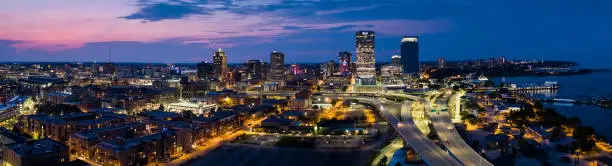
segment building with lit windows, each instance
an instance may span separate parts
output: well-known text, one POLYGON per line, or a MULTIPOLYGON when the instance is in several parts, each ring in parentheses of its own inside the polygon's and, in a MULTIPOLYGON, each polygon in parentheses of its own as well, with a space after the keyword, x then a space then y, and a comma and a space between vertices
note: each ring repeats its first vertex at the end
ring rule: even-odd
POLYGON ((446 62, 444 58, 440 57, 439 59, 438 57, 438 67, 440 68, 444 68, 446 66, 446 62))
POLYGON ((205 79, 212 78, 215 76, 214 65, 210 63, 206 62, 202 62, 197 65, 197 74, 200 79, 205 79))
POLYGON ((397 55, 393 55, 392 58, 392 64, 397 65, 401 65, 401 56, 400 56, 396 54, 397 55))
POLYGON ((357 57, 356 68, 357 72, 358 84, 363 85, 376 85, 376 79, 375 56, 375 33, 372 31, 360 31, 356 33, 356 51, 357 57))
POLYGON ((351 58, 352 54, 351 53, 347 51, 344 51, 339 53, 339 70, 340 74, 344 76, 350 74, 351 64, 351 58))
POLYGON ((3 166, 28 166, 51 165, 63 165, 69 162, 69 158, 68 149, 66 146, 59 142, 54 141, 50 139, 42 139, 38 140, 29 142, 19 143, 10 144, 6 145, 3 151, 3 166))
POLYGON ((292 64, 291 67, 291 71, 293 75, 297 75, 301 74, 301 72, 300 65, 298 64, 292 64))
POLYGON ((97 164, 106 166, 117 165, 147 165, 155 163, 162 163, 170 161, 173 157, 177 157, 182 154, 182 150, 177 143, 177 138, 175 132, 172 130, 165 130, 154 134, 128 139, 124 139, 106 140, 96 145, 95 150, 95 158, 94 160, 97 164))
POLYGON ((414 36, 404 36, 401 41, 401 62, 404 74, 417 74, 419 71, 419 52, 418 41, 418 37, 414 36))
POLYGON ((222 80, 223 80, 224 75, 229 71, 227 65, 227 57, 225 52, 220 48, 213 54, 213 60, 214 72, 217 79, 222 80))
POLYGON ((71 154, 87 160, 93 159, 95 154, 95 146, 103 141, 119 138, 122 138, 126 135, 131 135, 135 137, 138 137, 146 135, 146 124, 138 122, 132 123, 126 123, 125 125, 105 127, 76 133, 72 135, 68 144, 71 154))
POLYGON ((270 80, 278 82, 284 82, 284 74, 285 76, 284 70, 285 72, 284 63, 285 55, 281 52, 273 51, 270 55, 270 68, 271 76, 270 80))
POLYGON ((262 76, 262 64, 260 60, 248 60, 246 64, 247 72, 247 80, 257 80, 261 78, 262 76))
POLYGON ((202 102, 181 101, 181 102, 172 103, 168 105, 166 110, 172 112, 180 113, 184 111, 188 111, 192 112, 196 115, 202 115, 202 114, 206 115, 210 113, 211 112, 215 112, 218 108, 219 107, 215 104, 210 104, 202 102))

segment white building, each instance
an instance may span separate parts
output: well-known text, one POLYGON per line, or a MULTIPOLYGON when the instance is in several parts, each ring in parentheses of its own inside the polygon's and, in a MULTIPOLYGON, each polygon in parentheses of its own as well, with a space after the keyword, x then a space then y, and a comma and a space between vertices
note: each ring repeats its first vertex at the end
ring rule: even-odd
POLYGON ((197 115, 205 114, 209 114, 211 112, 215 112, 218 108, 219 107, 215 104, 209 104, 205 102, 198 102, 182 101, 180 102, 168 104, 167 111, 180 113, 184 111, 190 111, 197 115))

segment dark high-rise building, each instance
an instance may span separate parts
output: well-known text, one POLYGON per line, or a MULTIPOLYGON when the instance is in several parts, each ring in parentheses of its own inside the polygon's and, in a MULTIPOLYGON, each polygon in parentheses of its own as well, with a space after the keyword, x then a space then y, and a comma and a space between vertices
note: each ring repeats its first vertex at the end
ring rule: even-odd
POLYGON ((205 62, 202 62, 197 65, 197 69, 198 77, 201 79, 205 79, 214 78, 215 76, 215 74, 213 64, 205 62))
POLYGON ((438 59, 438 67, 440 68, 444 68, 446 63, 445 59, 441 57, 439 58, 438 59))
POLYGON ((116 69, 116 67, 114 63, 108 62, 106 63, 104 63, 103 68, 103 73, 106 75, 115 75, 116 69))
POLYGON ((215 75, 217 79, 222 80, 223 80, 223 78, 228 71, 227 64, 227 57, 224 51, 220 48, 213 54, 213 62, 215 75))
POLYGON ((247 67, 247 76, 249 80, 256 80, 261 78, 262 76, 262 64, 260 60, 248 60, 246 65, 247 67))
POLYGON ((404 36, 401 41, 401 62, 404 75, 405 74, 414 74, 419 72, 419 52, 418 41, 418 37, 414 36, 404 36))
POLYGON ((357 67, 357 76, 361 85, 376 85, 376 79, 375 56, 375 35, 373 31, 358 31, 356 34, 356 41, 357 67))
POLYGON ((350 72, 351 64, 351 58, 352 54, 351 53, 347 51, 344 51, 339 53, 339 70, 341 75, 348 75, 351 71, 350 72))
POLYGON ((335 62, 333 61, 329 61, 326 63, 321 64, 321 71, 323 75, 324 78, 331 76, 333 76, 333 74, 335 71, 335 62))
POLYGON ((270 55, 270 65, 271 77, 270 79, 274 81, 284 81, 284 70, 285 72, 284 63, 284 57, 285 55, 283 53, 275 51, 273 51, 270 55))
POLYGON ((301 72, 300 65, 298 64, 292 64, 291 66, 291 70, 293 75, 297 75, 301 74, 301 72))
POLYGON ((397 65, 401 65, 401 57, 398 55, 393 55, 392 58, 392 64, 397 65))

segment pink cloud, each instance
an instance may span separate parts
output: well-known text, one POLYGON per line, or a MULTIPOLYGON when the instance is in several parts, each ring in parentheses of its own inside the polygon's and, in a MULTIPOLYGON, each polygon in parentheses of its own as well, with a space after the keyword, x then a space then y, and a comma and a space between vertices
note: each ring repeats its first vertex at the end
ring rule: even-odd
MULTIPOLYGON (((132 0, 102 1, 81 1, 74 3, 68 0, 54 0, 54 3, 42 2, 31 10, 14 10, 31 6, 31 2, 24 0, 22 1, 11 1, 0 8, 0 16, 3 20, 0 24, 0 39, 19 41, 24 41, 11 46, 20 49, 40 49, 50 51, 56 51, 81 47, 87 43, 96 42, 122 41, 143 42, 161 42, 181 38, 178 42, 188 44, 200 43, 204 46, 213 48, 218 47, 233 47, 246 43, 264 43, 273 42, 275 37, 294 34, 304 30, 325 30, 342 26, 353 25, 360 27, 372 25, 371 29, 379 33, 394 35, 403 35, 407 32, 414 33, 434 33, 442 31, 450 25, 444 20, 423 21, 403 20, 382 20, 347 22, 333 22, 329 23, 313 22, 307 23, 303 20, 286 17, 284 13, 267 12, 248 15, 242 15, 226 11, 215 11, 208 15, 192 16, 175 20, 165 20, 144 23, 139 20, 127 20, 119 18, 139 10, 132 0), (306 28, 293 30, 283 29, 282 26, 293 26, 306 28), (239 38, 257 38, 257 40, 246 42, 239 40, 239 38), (266 31, 257 31, 257 29, 266 29, 266 31)), ((256 7, 262 5, 277 4, 281 2, 277 0, 258 1, 253 0, 236 2, 236 5, 256 7)), ((322 14, 330 14, 347 11, 347 8, 343 11, 328 11, 322 14)), ((344 31, 355 31, 357 28, 350 28, 344 31)), ((365 10, 369 8, 358 8, 353 10, 365 10)))

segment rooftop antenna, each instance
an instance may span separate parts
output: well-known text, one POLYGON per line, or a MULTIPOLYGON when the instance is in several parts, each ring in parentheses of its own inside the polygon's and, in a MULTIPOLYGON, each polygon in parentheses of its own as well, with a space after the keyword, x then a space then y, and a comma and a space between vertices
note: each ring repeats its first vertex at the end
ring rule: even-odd
POLYGON ((111 57, 112 51, 111 53, 112 49, 112 46, 111 48, 110 44, 108 44, 108 60, 109 64, 111 62, 111 58, 112 56, 111 57))

